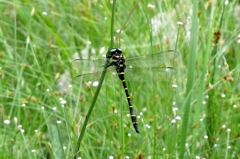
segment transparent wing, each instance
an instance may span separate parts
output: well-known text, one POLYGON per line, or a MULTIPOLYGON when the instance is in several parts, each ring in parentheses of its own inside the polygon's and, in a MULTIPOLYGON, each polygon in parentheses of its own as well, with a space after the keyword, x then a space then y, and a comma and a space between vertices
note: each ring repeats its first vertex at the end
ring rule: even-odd
MULTIPOLYGON (((129 82, 145 82, 149 80, 149 79, 156 80, 165 79, 165 80, 171 77, 178 72, 173 68, 171 67, 150 67, 148 68, 130 68, 126 69, 124 73, 125 75, 126 80, 129 82)), ((102 71, 98 71, 100 72, 91 73, 80 75, 77 76, 74 80, 75 83, 87 83, 90 85, 96 85, 100 80, 102 73, 102 71)), ((104 78, 107 79, 108 79, 108 85, 111 80, 117 82, 115 81, 119 78, 117 73, 114 67, 109 67, 104 78)))
POLYGON ((171 67, 173 64, 173 60, 177 57, 179 53, 177 51, 173 50, 167 50, 169 51, 159 52, 154 54, 150 54, 148 55, 135 57, 127 59, 126 59, 125 63, 128 69, 129 68, 143 68, 160 67, 171 67))
POLYGON ((156 80, 164 78, 167 79, 165 78, 173 77, 171 76, 177 73, 177 72, 178 71, 171 67, 146 67, 144 68, 130 68, 126 69, 125 73, 125 77, 128 81, 141 82, 145 82, 147 78, 148 79, 152 79, 156 80))
POLYGON ((80 75, 89 74, 103 71, 105 63, 106 63, 106 60, 104 59, 95 60, 81 59, 76 59, 72 61, 72 64, 74 68, 78 71, 80 75))
MULTIPOLYGON (((167 50, 169 51, 159 52, 159 53, 142 56, 135 57, 127 59, 126 58, 126 62, 125 77, 131 80, 131 81, 140 82, 144 80, 144 78, 142 77, 154 76, 157 78, 162 75, 167 73, 169 74, 173 74, 177 72, 174 68, 170 67, 173 65, 173 61, 176 56, 178 56, 178 52, 173 50, 167 50)), ((106 60, 105 59, 95 60, 79 59, 75 59, 72 63, 72 64, 77 70, 79 72, 78 79, 85 82, 89 82, 99 81, 103 71, 106 60)), ((116 78, 117 74, 114 67, 112 66, 108 68, 107 69, 106 78, 116 78)))

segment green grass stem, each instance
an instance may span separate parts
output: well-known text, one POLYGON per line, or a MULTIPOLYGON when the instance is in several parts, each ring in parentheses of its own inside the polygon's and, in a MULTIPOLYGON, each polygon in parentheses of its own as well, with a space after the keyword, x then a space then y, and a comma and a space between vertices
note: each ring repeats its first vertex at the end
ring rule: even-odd
POLYGON ((193 11, 191 19, 191 29, 190 48, 190 53, 188 61, 188 69, 187 67, 188 72, 187 77, 186 96, 186 103, 184 106, 183 118, 182 123, 180 142, 180 151, 179 158, 181 159, 186 158, 185 154, 186 150, 186 141, 189 131, 189 124, 191 107, 192 99, 192 94, 194 87, 195 75, 196 57, 197 51, 198 27, 198 1, 194 0, 196 1, 193 1, 193 11))
MULTIPOLYGON (((87 114, 83 125, 81 131, 79 138, 77 142, 77 144, 75 148, 74 159, 77 159, 78 154, 80 150, 81 142, 84 136, 87 126, 89 119, 91 115, 92 111, 93 110, 98 97, 100 91, 103 83, 106 72, 110 62, 110 59, 108 58, 106 58, 106 63, 100 79, 99 84, 95 93, 91 104, 87 114)), ((113 46, 114 38, 113 40, 114 26, 114 17, 116 2, 116 0, 113 0, 112 16, 111 23, 111 39, 110 48, 107 53, 108 55, 110 50, 113 46)))

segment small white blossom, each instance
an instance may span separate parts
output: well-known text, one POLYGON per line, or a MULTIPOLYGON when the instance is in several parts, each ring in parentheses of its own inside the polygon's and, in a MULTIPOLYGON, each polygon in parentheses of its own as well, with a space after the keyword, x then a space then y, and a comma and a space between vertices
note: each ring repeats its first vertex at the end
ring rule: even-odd
POLYGON ((146 124, 145 126, 149 129, 150 129, 150 125, 146 124))
POLYGON ((4 120, 5 125, 6 124, 10 124, 10 120, 4 120))
POLYGON ((100 82, 97 81, 93 82, 92 86, 93 85, 95 87, 97 87, 99 83, 100 82))
POLYGON ((147 108, 145 107, 141 109, 143 110, 141 111, 146 112, 147 110, 147 108))
POLYGON ((176 116, 176 120, 181 120, 181 117, 180 116, 176 116))
MULTIPOLYGON (((179 109, 177 107, 173 107, 173 111, 177 111, 179 109)), ((177 104, 175 103, 177 102, 173 102, 173 105, 177 104)))
POLYGON ((179 22, 181 21, 177 22, 178 25, 183 25, 183 22, 179 22))
POLYGON ((176 123, 176 120, 174 119, 170 122, 172 123, 176 123))
POLYGON ((148 4, 148 7, 153 9, 154 7, 155 9, 155 5, 152 4, 148 4))
POLYGON ((66 100, 61 100, 60 104, 61 103, 63 105, 67 103, 66 100))

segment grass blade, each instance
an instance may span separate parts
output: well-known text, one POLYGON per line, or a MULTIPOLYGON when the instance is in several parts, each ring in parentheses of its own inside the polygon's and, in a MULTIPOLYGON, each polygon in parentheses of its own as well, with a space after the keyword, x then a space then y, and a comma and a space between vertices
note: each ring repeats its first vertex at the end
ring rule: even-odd
POLYGON ((188 61, 188 65, 187 84, 186 96, 187 98, 186 103, 184 107, 184 111, 182 124, 180 142, 180 159, 186 158, 184 157, 185 149, 185 145, 188 132, 189 114, 191 107, 191 94, 193 89, 194 81, 194 76, 196 60, 197 46, 197 39, 198 35, 197 31, 198 27, 198 1, 193 1, 193 14, 191 19, 192 21, 191 31, 190 48, 190 55, 188 61))
MULTIPOLYGON (((80 150, 81 142, 84 136, 88 122, 89 119, 96 102, 98 96, 104 79, 107 69, 108 64, 109 66, 110 60, 109 58, 106 58, 106 63, 100 79, 99 84, 93 98, 91 105, 89 109, 83 125, 80 135, 78 139, 77 144, 75 148, 74 159, 76 159, 78 154, 80 150)), ((111 26, 111 41, 110 48, 114 47, 113 46, 113 33, 114 25, 113 27, 114 21, 114 15, 116 0, 114 0, 113 3, 112 15, 111 26)), ((109 49, 107 54, 108 54, 110 49, 109 49)))

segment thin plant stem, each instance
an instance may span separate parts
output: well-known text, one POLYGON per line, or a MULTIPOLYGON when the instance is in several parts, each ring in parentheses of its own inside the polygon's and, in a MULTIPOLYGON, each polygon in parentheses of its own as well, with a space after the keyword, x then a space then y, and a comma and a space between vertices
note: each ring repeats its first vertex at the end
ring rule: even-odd
POLYGON ((117 40, 121 33, 121 32, 130 18, 137 5, 140 0, 138 0, 133 7, 131 11, 128 15, 126 20, 120 29, 120 30, 117 35, 116 34, 115 40, 117 40))
MULTIPOLYGON (((94 107, 100 91, 107 69, 110 62, 110 59, 108 58, 106 58, 106 62, 100 79, 99 84, 95 93, 90 107, 87 114, 83 125, 82 128, 80 135, 78 139, 77 144, 75 148, 74 155, 74 159, 77 159, 77 156, 80 150, 81 142, 84 136, 89 119, 91 115, 92 111, 94 107)), ((113 33, 114 25, 113 27, 114 21, 114 12, 115 8, 116 0, 114 0, 113 3, 112 15, 111 28, 111 41, 110 48, 112 48, 113 44, 113 33)), ((107 54, 108 54, 110 49, 109 49, 107 54)))
POLYGON ((198 1, 193 1, 193 14, 191 19, 192 21, 191 33, 190 48, 190 55, 188 60, 188 64, 187 87, 186 94, 187 100, 184 109, 183 121, 182 122, 180 147, 180 159, 186 158, 184 155, 186 151, 186 146, 185 146, 188 133, 189 116, 191 107, 192 91, 194 86, 194 82, 195 70, 194 71, 196 61, 197 43, 198 31, 197 33, 198 27, 198 1))

